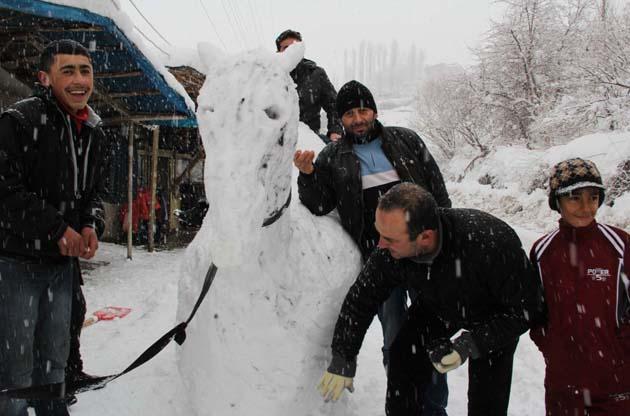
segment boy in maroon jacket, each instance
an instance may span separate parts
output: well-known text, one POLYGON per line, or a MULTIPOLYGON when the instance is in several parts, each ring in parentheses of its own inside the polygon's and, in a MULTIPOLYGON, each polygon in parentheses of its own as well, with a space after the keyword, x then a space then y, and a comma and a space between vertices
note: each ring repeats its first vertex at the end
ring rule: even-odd
POLYGON ((545 389, 546 411, 547 416, 566 415, 589 415, 630 416, 630 303, 628 278, 630 267, 630 236, 623 230, 596 222, 595 216, 604 199, 604 188, 600 174, 593 162, 576 158, 561 162, 553 168, 550 179, 549 206, 561 214, 558 229, 540 239, 533 245, 530 256, 542 279, 548 311, 547 326, 531 329, 530 336, 544 355, 546 366, 545 389))

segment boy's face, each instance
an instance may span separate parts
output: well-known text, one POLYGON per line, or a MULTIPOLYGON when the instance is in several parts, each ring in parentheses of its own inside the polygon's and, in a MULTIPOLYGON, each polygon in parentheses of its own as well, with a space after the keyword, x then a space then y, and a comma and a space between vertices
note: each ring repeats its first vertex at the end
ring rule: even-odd
POLYGON ((594 219, 599 206, 599 189, 592 187, 573 190, 571 193, 560 197, 558 202, 562 218, 568 223, 575 227, 587 227, 594 219))
POLYGON ((48 72, 40 71, 39 78, 42 85, 51 87, 54 95, 61 104, 68 111, 74 114, 85 108, 90 97, 93 91, 94 83, 92 65, 88 57, 81 55, 57 54, 48 72))

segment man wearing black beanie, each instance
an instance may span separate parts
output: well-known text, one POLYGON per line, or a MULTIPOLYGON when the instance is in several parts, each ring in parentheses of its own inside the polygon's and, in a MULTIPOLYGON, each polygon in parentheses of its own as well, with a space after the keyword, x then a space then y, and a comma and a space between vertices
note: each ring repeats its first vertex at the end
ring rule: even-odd
MULTIPOLYGON (((337 95, 336 109, 343 126, 343 137, 336 142, 328 144, 315 159, 313 150, 297 150, 294 156, 294 164, 299 169, 298 186, 300 201, 315 215, 325 215, 337 207, 343 227, 360 247, 364 262, 377 247, 379 235, 374 226, 375 214, 379 198, 400 181, 416 183, 432 194, 440 207, 450 207, 451 203, 440 171, 432 156, 420 137, 410 129, 399 127, 385 127, 378 120, 377 108, 373 95, 367 87, 354 80, 342 86, 337 95)), ((389 349, 406 317, 407 293, 405 288, 399 287, 393 291, 391 297, 379 307, 378 315, 382 325, 384 339, 383 356, 386 369, 389 361, 389 349)), ((445 376, 436 373, 431 384, 425 390, 423 416, 446 415, 445 410, 448 394, 445 376)), ((416 294, 410 292, 412 301, 416 294)))

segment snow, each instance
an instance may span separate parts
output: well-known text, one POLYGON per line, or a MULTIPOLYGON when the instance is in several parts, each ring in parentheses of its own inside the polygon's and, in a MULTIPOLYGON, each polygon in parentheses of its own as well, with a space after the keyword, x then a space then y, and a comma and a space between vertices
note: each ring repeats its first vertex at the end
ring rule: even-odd
MULTIPOLYGON (((345 393, 341 402, 323 404, 314 390, 329 357, 330 323, 335 320, 339 301, 350 281, 335 276, 333 263, 352 258, 350 241, 338 232, 341 228, 334 217, 314 218, 298 203, 294 169, 290 181, 294 198, 289 210, 273 226, 261 230, 258 226, 267 209, 253 209, 254 204, 268 201, 257 194, 259 185, 246 184, 245 177, 279 129, 253 106, 240 113, 247 124, 234 135, 207 137, 224 129, 233 129, 238 99, 249 85, 276 85, 288 82, 278 71, 274 80, 253 71, 252 65, 242 61, 242 67, 252 71, 246 81, 226 64, 214 71, 224 71, 224 85, 205 86, 202 93, 201 112, 216 104, 213 119, 207 113, 200 118, 204 140, 212 140, 221 150, 208 155, 206 175, 212 209, 197 240, 187 249, 149 253, 136 249, 133 262, 125 259, 126 248, 103 243, 92 265, 105 264, 86 272, 85 292, 89 311, 108 305, 133 307, 132 314, 118 321, 98 323, 86 329, 81 342, 88 373, 101 374, 120 371, 157 338, 189 314, 210 260, 223 263, 209 294, 189 330, 189 338, 182 347, 173 344, 151 362, 100 390, 81 394, 71 413, 77 415, 151 415, 308 414, 305 408, 328 415, 340 414, 383 415, 386 382, 381 360, 382 337, 377 319, 370 328, 360 352, 354 394, 345 393), (212 247, 222 234, 210 235, 209 230, 229 234, 231 228, 239 230, 233 238, 245 244, 242 265, 230 265, 230 256, 212 247), (322 251, 334 255, 330 264, 318 257, 322 251), (232 212, 228 217, 217 217, 216 210, 232 212), (309 253, 296 261, 295 252, 303 250, 309 253), (230 150, 230 145, 241 147, 241 153, 230 150), (296 240, 296 234, 309 236, 306 240, 296 240), (278 233, 271 231, 275 226, 283 230, 278 233), (320 305, 309 303, 319 297, 320 305), (257 255, 265 250, 264 260, 257 255)), ((547 207, 546 193, 540 188, 528 194, 522 186, 545 173, 528 163, 542 159, 546 165, 569 156, 589 157, 596 160, 605 177, 612 171, 608 168, 627 156, 627 138, 622 133, 579 138, 568 144, 539 153, 522 148, 499 149, 460 183, 447 182, 455 206, 486 209, 509 221, 519 235, 527 252, 536 239, 556 224, 558 216, 547 207), (501 189, 477 183, 475 175, 493 171, 503 181, 501 189)), ((525 333, 516 351, 509 415, 544 415, 544 366, 541 355, 525 333)), ((467 371, 465 367, 449 373, 449 415, 466 414, 467 371)), ((614 225, 629 224, 630 193, 618 198, 614 208, 602 207, 600 217, 614 225)), ((321 150, 322 144, 304 124, 299 124, 297 148, 321 150)), ((409 126, 405 108, 380 111, 379 116, 384 124, 409 126)), ((249 98, 289 101, 294 98, 265 89, 249 98)), ((260 51, 248 56, 267 71, 275 65, 260 51)), ((276 103, 284 120, 292 124, 296 117, 286 102, 276 103)), ((289 176, 284 167, 278 181, 289 176)), ((286 193, 281 193, 272 202, 282 201, 286 193)), ((285 136, 289 143, 295 131, 285 136)))
MULTIPOLYGON (((330 358, 330 339, 341 301, 359 268, 359 254, 334 215, 314 218, 297 200, 296 171, 290 165, 294 148, 321 150, 322 143, 305 125, 297 123, 297 97, 286 71, 303 55, 303 46, 293 46, 282 55, 255 51, 227 58, 210 45, 201 45, 199 56, 184 50, 178 58, 211 75, 200 96, 199 123, 207 153, 205 180, 211 208, 197 237, 187 249, 148 253, 136 248, 133 261, 127 260, 125 247, 103 243, 85 271, 85 292, 89 311, 110 305, 132 307, 131 314, 120 320, 98 323, 84 330, 81 342, 87 373, 108 374, 121 371, 162 334, 189 315, 210 261, 220 267, 208 296, 188 330, 188 338, 182 347, 174 344, 144 366, 98 390, 82 394, 70 413, 74 415, 279 415, 383 415, 386 380, 381 361, 382 334, 377 320, 371 325, 359 355, 354 394, 345 393, 340 403, 323 403, 314 389, 330 358), (263 228, 261 223, 283 205, 291 191, 292 204, 274 224, 263 228)), ((598 134, 577 138, 568 144, 537 152, 518 146, 500 147, 466 174, 462 181, 446 183, 455 206, 484 209, 509 222, 518 232, 526 251, 539 236, 555 227, 558 216, 548 208, 544 177, 549 168, 559 160, 579 156, 594 160, 605 178, 613 174, 618 162, 630 158, 629 133, 598 134), (480 177, 489 177, 492 184, 479 184, 480 177)), ((525 333, 516 352, 509 415, 544 415, 544 366, 541 355, 525 333)), ((86 8, 112 18, 171 83, 176 82, 163 66, 165 60, 148 49, 116 1, 57 0, 53 3, 86 8)), ((466 414, 467 366, 449 373, 449 415, 466 414)), ((628 229, 630 225, 630 192, 619 197, 613 207, 601 207, 599 220, 628 229)), ((378 115, 383 124, 410 126, 410 107, 381 107, 378 115)), ((462 153, 443 169, 447 177, 459 177, 471 158, 462 153)), ((187 97, 179 85, 178 92, 187 97)))

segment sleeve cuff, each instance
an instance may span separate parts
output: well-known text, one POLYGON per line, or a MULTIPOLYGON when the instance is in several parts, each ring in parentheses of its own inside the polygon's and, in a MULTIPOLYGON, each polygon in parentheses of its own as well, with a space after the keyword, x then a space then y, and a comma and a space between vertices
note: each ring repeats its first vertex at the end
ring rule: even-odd
POLYGON ((349 361, 337 353, 333 351, 333 356, 330 364, 327 370, 330 373, 347 377, 354 377, 356 372, 356 356, 353 360, 349 361))
POLYGON ((460 336, 453 341, 453 349, 457 351, 460 355, 462 357, 462 361, 469 357, 473 359, 476 359, 480 357, 480 351, 470 332, 463 332, 460 336))
POLYGON ((66 223, 62 221, 60 225, 51 235, 50 239, 55 242, 59 241, 61 239, 69 225, 66 223))

